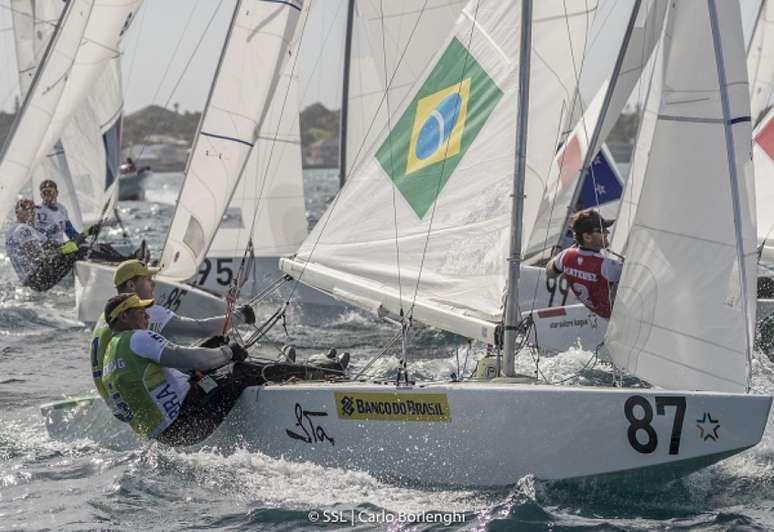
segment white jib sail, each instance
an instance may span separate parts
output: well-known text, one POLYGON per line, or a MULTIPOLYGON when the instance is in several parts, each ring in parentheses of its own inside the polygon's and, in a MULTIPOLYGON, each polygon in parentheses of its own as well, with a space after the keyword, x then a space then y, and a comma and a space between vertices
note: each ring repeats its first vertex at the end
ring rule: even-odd
POLYGON ((428 0, 419 5, 415 0, 393 0, 389 2, 378 0, 356 1, 353 27, 348 106, 346 176, 361 161, 371 155, 373 144, 378 141, 387 123, 389 110, 401 107, 412 95, 410 91, 448 37, 467 0, 428 0))
POLYGON ((774 266, 774 108, 772 108, 762 120, 753 134, 753 154, 757 208, 758 245, 761 252, 760 261, 769 266, 774 266))
POLYGON ((70 121, 62 132, 62 139, 84 223, 88 225, 98 222, 103 210, 110 213, 117 198, 117 178, 120 161, 120 151, 109 145, 118 140, 123 108, 120 65, 120 57, 116 55, 98 79, 93 90, 85 101, 73 114, 70 121))
MULTIPOLYGON (((39 63, 58 22, 64 3, 39 0, 13 0, 11 4, 15 45, 19 78, 19 90, 22 98, 27 94, 39 63)), ((45 179, 55 179, 59 188, 59 201, 66 206, 71 221, 77 227, 81 227, 82 221, 78 199, 70 177, 69 169, 61 145, 56 145, 53 149, 33 170, 32 181, 32 191, 34 200, 40 203, 39 184, 45 179)))
MULTIPOLYGON (((282 269, 306 283, 370 310, 411 313, 416 320, 492 344, 495 326, 501 318, 510 230, 510 197, 515 160, 515 144, 520 4, 516 1, 494 3, 471 1, 437 54, 409 91, 411 98, 390 111, 390 116, 373 151, 357 168, 301 248, 295 261, 282 260, 282 269)), ((566 12, 564 2, 542 1, 535 5, 532 85, 536 97, 531 101, 527 160, 534 174, 539 167, 547 170, 554 151, 557 131, 562 127, 563 111, 575 90, 573 71, 564 69, 572 50, 582 50, 596 4, 585 4, 577 11, 566 12)))
POLYGON ((736 2, 686 0, 670 5, 668 16, 672 19, 667 27, 661 102, 641 194, 629 237, 627 258, 618 290, 606 342, 616 364, 650 383, 668 388, 741 392, 747 388, 755 309, 756 234, 754 185, 750 155, 751 132, 748 87, 739 6, 736 2))
POLYGON ((94 0, 70 0, 64 8, 56 30, 50 41, 14 123, 5 145, 0 163, 0 220, 5 218, 16 200, 16 196, 30 179, 30 173, 37 159, 37 154, 65 89, 66 82, 85 31, 94 0))
POLYGON ((774 4, 768 0, 763 0, 759 10, 759 15, 754 25, 752 38, 747 56, 747 65, 750 82, 751 104, 751 116, 754 122, 767 107, 774 88, 774 4))
POLYGON ((209 248, 247 161, 251 150, 262 130, 267 111, 292 46, 292 40, 302 7, 301 0, 277 2, 266 0, 245 0, 237 3, 227 39, 189 160, 185 178, 161 260, 165 275, 180 280, 192 278, 209 248))
POLYGON ((106 69, 116 55, 120 55, 119 46, 120 40, 129 27, 134 16, 142 4, 142 0, 96 0, 85 31, 82 41, 67 77, 65 89, 55 113, 52 117, 44 139, 38 150, 36 160, 41 160, 61 137, 64 128, 69 122, 74 112, 83 104, 94 89, 98 79, 106 69))
MULTIPOLYGON (((305 211, 299 116, 298 90, 300 73, 297 61, 289 61, 277 85, 259 136, 256 141, 222 222, 210 247, 208 257, 241 257, 247 247, 251 233, 250 226, 252 222, 252 238, 255 257, 278 257, 294 253, 307 235, 307 223, 305 211)), ((296 39, 292 55, 297 53, 300 39, 296 39)), ((303 19, 297 26, 303 28, 303 19)))
POLYGON ((536 223, 525 253, 527 257, 556 245, 564 234, 568 211, 574 207, 571 203, 576 189, 585 170, 582 166, 588 151, 596 154, 611 131, 650 59, 662 32, 667 4, 665 0, 642 1, 633 24, 630 36, 622 43, 620 72, 613 81, 604 83, 586 110, 582 118, 555 157, 543 195, 536 223), (607 109, 603 111, 603 102, 608 90, 612 91, 607 109), (589 147, 595 128, 599 130, 595 144, 589 147))

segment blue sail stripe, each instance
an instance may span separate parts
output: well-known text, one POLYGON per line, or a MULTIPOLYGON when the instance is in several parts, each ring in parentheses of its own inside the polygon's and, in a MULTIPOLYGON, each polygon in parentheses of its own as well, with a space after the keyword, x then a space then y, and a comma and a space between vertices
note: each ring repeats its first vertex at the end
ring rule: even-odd
POLYGON ((284 0, 260 0, 265 2, 283 4, 293 8, 299 11, 301 11, 301 7, 290 1, 284 0))
MULTIPOLYGON (((204 136, 215 138, 232 141, 247 145, 248 146, 253 147, 255 144, 238 138, 215 134, 209 133, 203 131, 199 133, 204 136)), ((270 1, 268 0, 261 0, 264 1, 270 1)))

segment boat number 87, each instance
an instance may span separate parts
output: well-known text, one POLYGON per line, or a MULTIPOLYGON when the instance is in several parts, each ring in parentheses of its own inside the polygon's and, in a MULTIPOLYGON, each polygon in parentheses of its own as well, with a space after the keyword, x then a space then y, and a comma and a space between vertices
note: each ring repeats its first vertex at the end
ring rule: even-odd
MULTIPOLYGON (((641 453, 646 454, 654 452, 658 445, 658 435, 651 424, 654 414, 651 404, 644 396, 636 395, 628 398, 624 406, 624 412, 629 424, 627 434, 628 440, 633 449, 641 453)), ((679 453, 681 434, 686 405, 685 397, 677 396, 655 396, 656 415, 666 415, 665 407, 675 407, 669 448, 669 455, 675 455, 679 453)))

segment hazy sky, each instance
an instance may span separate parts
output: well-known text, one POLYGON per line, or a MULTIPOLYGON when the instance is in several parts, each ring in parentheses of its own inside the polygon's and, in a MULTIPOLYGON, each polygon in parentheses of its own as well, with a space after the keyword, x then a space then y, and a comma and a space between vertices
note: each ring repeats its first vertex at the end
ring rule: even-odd
MULTIPOLYGON (((130 113, 151 104, 164 105, 178 103, 182 111, 202 110, 236 0, 145 0, 123 44, 124 52, 123 64, 126 111, 130 113), (184 66, 191 61, 184 76, 184 66)), ((302 106, 319 101, 332 109, 340 106, 340 85, 346 0, 313 0, 302 47, 302 106)), ((592 37, 591 58, 614 53, 633 0, 600 0, 600 8, 592 37)), ((0 109, 10 110, 18 93, 9 0, 0 0, 0 64, 8 66, 0 77, 0 109)), ((741 0, 746 27, 754 17, 759 0, 741 0)), ((586 75, 608 75, 591 69, 586 75)), ((586 66, 593 66, 596 61, 587 61, 586 66)))
MULTIPOLYGON (((181 110, 201 110, 204 104, 236 0, 145 0, 141 9, 123 43, 124 56, 123 61, 125 104, 126 111, 130 113, 153 103, 161 105, 179 103, 181 110), (183 70, 190 59, 190 65, 183 76, 183 70)), ((319 101, 330 107, 339 108, 341 93, 340 83, 346 3, 341 0, 318 0, 313 2, 304 38, 304 47, 312 52, 302 54, 303 105, 319 101)), ((11 110, 18 91, 18 85, 9 0, 1 0, 0 5, 0 64, 7 66, 0 77, 0 109, 11 110)))

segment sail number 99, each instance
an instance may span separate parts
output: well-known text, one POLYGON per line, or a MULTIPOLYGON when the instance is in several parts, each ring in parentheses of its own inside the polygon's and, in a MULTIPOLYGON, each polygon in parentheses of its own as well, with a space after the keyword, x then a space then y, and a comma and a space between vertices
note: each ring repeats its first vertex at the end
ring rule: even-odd
MULTIPOLYGON (((649 454, 655 451, 658 445, 658 436, 651 423, 653 419, 653 409, 649 401, 644 396, 636 395, 628 398, 624 406, 624 413, 630 425, 627 431, 628 440, 633 449, 644 454, 649 454)), ((669 455, 677 455, 679 451, 682 428, 686 405, 685 397, 677 396, 655 396, 656 415, 665 415, 665 407, 675 407, 669 449, 669 455)))

